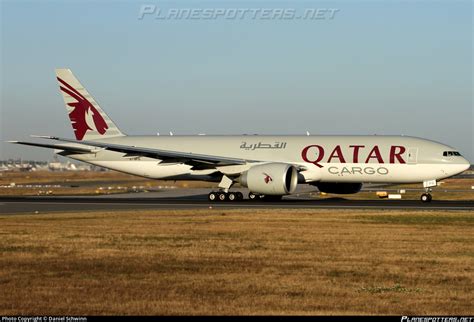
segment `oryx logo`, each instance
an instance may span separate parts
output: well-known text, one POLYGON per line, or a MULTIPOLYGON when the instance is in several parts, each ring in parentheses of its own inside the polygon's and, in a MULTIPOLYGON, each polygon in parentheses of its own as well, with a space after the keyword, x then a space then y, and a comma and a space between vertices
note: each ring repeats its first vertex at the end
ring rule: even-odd
POLYGON ((262 173, 265 177, 264 176, 264 181, 267 185, 268 184, 273 181, 272 177, 266 173, 262 173))
POLYGON ((68 114, 71 121, 75 134, 77 140, 82 140, 88 130, 92 131, 96 131, 102 135, 107 131, 108 126, 103 118, 94 106, 82 95, 75 89, 59 77, 57 77, 58 81, 63 85, 59 87, 62 91, 76 100, 76 102, 67 103, 67 105, 73 107, 73 110, 68 114))

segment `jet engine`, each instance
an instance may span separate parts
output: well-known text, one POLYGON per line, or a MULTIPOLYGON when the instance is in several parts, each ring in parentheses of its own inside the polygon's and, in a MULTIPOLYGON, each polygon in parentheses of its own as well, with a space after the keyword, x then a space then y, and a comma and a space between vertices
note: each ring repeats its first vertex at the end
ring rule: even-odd
POLYGON ((319 190, 320 191, 325 193, 344 194, 352 194, 357 193, 361 190, 362 186, 362 183, 347 183, 327 182, 319 182, 314 184, 319 190))
POLYGON ((296 168, 292 165, 281 163, 271 163, 267 164, 257 165, 252 167, 248 170, 241 174, 238 181, 244 186, 248 187, 251 192, 266 195, 284 195, 293 193, 295 191, 298 181, 298 174, 296 168))

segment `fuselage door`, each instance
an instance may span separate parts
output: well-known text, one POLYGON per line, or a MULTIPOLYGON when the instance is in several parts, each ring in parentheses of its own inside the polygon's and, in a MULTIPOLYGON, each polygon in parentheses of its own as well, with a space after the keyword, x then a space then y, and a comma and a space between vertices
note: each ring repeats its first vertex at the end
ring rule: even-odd
POLYGON ((407 158, 407 163, 410 164, 416 164, 417 162, 417 160, 418 148, 413 147, 409 147, 408 149, 407 158))

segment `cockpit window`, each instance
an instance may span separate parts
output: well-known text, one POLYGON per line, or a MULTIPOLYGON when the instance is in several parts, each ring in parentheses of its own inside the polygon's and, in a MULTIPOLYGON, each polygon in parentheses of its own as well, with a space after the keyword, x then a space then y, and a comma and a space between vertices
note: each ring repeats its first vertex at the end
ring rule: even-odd
POLYGON ((461 154, 459 152, 455 151, 444 151, 443 154, 443 156, 447 157, 452 156, 461 156, 461 154))

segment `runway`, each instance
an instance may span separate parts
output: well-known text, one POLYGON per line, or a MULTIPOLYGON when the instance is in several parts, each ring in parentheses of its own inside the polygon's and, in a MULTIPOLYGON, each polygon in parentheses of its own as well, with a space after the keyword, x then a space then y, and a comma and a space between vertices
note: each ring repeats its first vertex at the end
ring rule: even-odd
POLYGON ((0 214, 30 214, 50 212, 68 212, 101 210, 105 211, 137 209, 205 209, 213 208, 240 209, 263 209, 267 208, 308 209, 403 209, 430 210, 453 210, 474 211, 474 200, 466 201, 448 201, 434 200, 430 203, 422 203, 416 200, 347 200, 342 198, 320 199, 311 200, 307 199, 285 198, 279 202, 267 202, 246 200, 238 202, 209 202, 206 195, 188 195, 177 197, 163 197, 159 198, 147 197, 132 197, 128 196, 79 197, 50 197, 46 196, 36 197, 0 197, 0 214))

